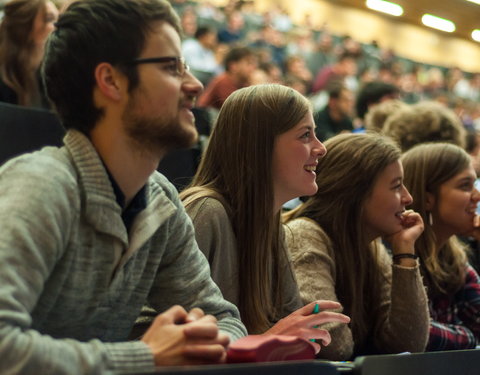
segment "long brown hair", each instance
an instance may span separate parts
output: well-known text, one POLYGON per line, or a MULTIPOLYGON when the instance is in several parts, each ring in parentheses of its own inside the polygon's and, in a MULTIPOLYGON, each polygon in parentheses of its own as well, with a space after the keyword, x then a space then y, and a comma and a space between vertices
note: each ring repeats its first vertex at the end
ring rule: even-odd
POLYGON ((203 196, 213 196, 220 200, 228 212, 236 237, 236 241, 239 257, 239 309, 244 323, 250 333, 264 332, 278 316, 283 304, 281 287, 283 276, 279 266, 286 256, 280 226, 279 214, 274 215, 272 168, 272 158, 275 138, 298 124, 306 115, 310 109, 309 101, 294 90, 280 85, 271 85, 253 86, 237 90, 226 100, 221 109, 206 150, 190 188, 183 192, 181 196, 187 206, 192 199, 197 199, 203 196))
POLYGON ((469 155, 461 148, 455 145, 443 143, 432 143, 430 144, 421 144, 412 148, 402 156, 402 161, 405 171, 405 185, 414 198, 412 208, 422 216, 425 228, 421 236, 417 239, 415 247, 421 260, 420 264, 425 283, 428 287, 428 292, 430 297, 446 294, 453 294, 463 285, 465 278, 466 253, 464 248, 454 235, 440 249, 436 249, 436 238, 432 227, 429 223, 429 213, 426 208, 427 192, 433 194, 438 202, 438 193, 441 185, 468 167, 471 161, 469 155))
POLYGON ((18 97, 18 104, 23 105, 30 105, 36 98, 32 97, 38 94, 38 86, 36 69, 32 68, 30 61, 35 47, 31 35, 35 18, 39 11, 45 8, 47 0, 13 0, 5 3, 4 13, 4 17, 0 25, 0 74, 5 83, 13 89, 18 97))
MULTIPOLYGON (((399 160, 401 154, 399 148, 388 138, 373 134, 345 134, 336 136, 324 142, 328 152, 319 162, 317 169, 317 179, 318 191, 301 206, 288 215, 287 220, 305 216, 318 223, 332 241, 335 256, 336 272, 335 288, 339 301, 343 304, 345 311, 351 318, 351 326, 354 339, 366 336, 369 329, 369 322, 374 321, 375 308, 379 307, 379 299, 381 283, 388 282, 382 278, 379 267, 376 242, 367 238, 363 216, 365 202, 370 195, 377 179, 383 170, 392 163, 399 160)), ((362 344, 357 341, 356 345, 362 344)))

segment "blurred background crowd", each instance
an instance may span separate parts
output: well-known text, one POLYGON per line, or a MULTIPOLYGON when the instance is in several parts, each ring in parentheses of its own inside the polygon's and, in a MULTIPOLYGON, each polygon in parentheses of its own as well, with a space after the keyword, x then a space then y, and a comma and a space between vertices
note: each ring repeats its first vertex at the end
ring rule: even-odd
MULTIPOLYGON (((478 158, 480 121, 480 73, 463 71, 457 66, 438 66, 397 56, 391 48, 384 48, 375 41, 362 43, 355 39, 355 35, 338 35, 330 31, 328 25, 314 26, 311 15, 306 16, 301 24, 295 23, 287 11, 272 1, 267 11, 259 12, 254 1, 230 0, 219 6, 210 1, 170 0, 179 15, 184 33, 182 52, 193 73, 205 85, 205 90, 197 102, 196 115, 200 133, 208 137, 218 111, 226 97, 239 88, 260 83, 279 83, 292 87, 310 99, 313 105, 318 137, 323 141, 338 133, 346 131, 362 131, 368 128, 381 131, 393 113, 399 118, 414 118, 406 129, 410 137, 428 140, 432 137, 447 142, 452 134, 442 117, 436 122, 431 119, 443 110, 452 112, 449 119, 466 130, 467 137, 461 141, 474 158, 478 158), (430 130, 426 136, 414 134, 420 124, 427 124, 430 130), (391 102, 377 108, 376 103, 391 102)), ((0 0, 0 101, 30 107, 50 109, 50 105, 44 95, 39 70, 45 41, 52 30, 59 13, 71 0, 0 0)), ((398 133, 399 126, 391 120, 388 127, 398 133)))

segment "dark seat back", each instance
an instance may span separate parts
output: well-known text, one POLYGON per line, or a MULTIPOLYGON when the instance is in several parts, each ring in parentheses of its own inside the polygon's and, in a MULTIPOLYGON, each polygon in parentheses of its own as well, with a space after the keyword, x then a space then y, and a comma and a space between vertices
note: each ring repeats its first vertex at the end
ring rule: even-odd
POLYGON ((62 146, 62 141, 65 131, 56 115, 49 111, 18 106, 0 102, 0 165, 12 158, 21 154, 34 151, 48 145, 58 146, 62 146))

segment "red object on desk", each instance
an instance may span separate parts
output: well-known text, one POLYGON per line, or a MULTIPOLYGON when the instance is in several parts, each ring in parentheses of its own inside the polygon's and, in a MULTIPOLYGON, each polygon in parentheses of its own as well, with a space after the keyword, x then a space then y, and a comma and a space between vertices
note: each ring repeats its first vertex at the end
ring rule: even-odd
POLYGON ((292 336, 276 335, 250 335, 233 342, 229 347, 227 353, 227 363, 265 362, 296 360, 306 360, 315 358, 315 347, 309 342, 301 338, 292 336))

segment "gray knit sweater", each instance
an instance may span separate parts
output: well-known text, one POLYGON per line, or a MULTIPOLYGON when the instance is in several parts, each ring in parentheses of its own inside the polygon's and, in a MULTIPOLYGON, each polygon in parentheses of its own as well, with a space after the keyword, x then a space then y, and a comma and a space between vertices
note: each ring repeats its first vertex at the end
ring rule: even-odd
POLYGON ((159 173, 152 174, 147 184, 147 207, 135 219, 128 234, 121 218, 121 208, 116 202, 112 187, 99 156, 87 138, 79 132, 69 130, 65 139, 65 146, 59 149, 51 147, 12 160, 0 168, 0 374, 66 374, 133 373, 152 370, 155 364, 150 349, 141 341, 124 343, 143 304, 147 302, 159 312, 177 303, 188 309, 199 307, 218 318, 220 328, 234 339, 246 334, 235 306, 223 299, 219 290, 210 278, 208 263, 195 242, 192 224, 179 202, 175 188, 159 173))
MULTIPOLYGON (((353 337, 350 325, 335 323, 326 324, 324 328, 329 330, 332 340, 330 345, 322 348, 318 356, 319 358, 333 360, 346 360, 351 359, 352 355, 365 354, 354 351, 358 348, 364 348, 368 341, 372 341, 377 353, 419 352, 424 350, 427 342, 429 330, 429 319, 427 297, 418 266, 414 268, 408 268, 393 264, 385 248, 380 245, 379 258, 379 267, 386 281, 382 283, 379 299, 379 305, 371 310, 375 312, 366 323, 369 328, 368 334, 364 337, 353 337)), ((305 303, 320 299, 342 302, 336 291, 336 277, 337 267, 334 247, 329 237, 317 223, 307 218, 298 218, 289 222, 285 230, 288 245, 291 255, 302 298, 305 303)))
MULTIPOLYGON (((207 258, 210 264, 212 277, 219 287, 227 300, 237 305, 239 300, 239 291, 242 286, 239 283, 239 275, 238 252, 235 236, 230 219, 222 203, 213 197, 204 197, 193 201, 186 205, 186 210, 192 220, 195 227, 195 236, 200 248, 207 258)), ((272 326, 278 320, 288 315, 303 306, 295 278, 289 260, 282 265, 283 279, 282 289, 284 301, 283 306, 278 306, 277 317, 271 322, 272 326)))

